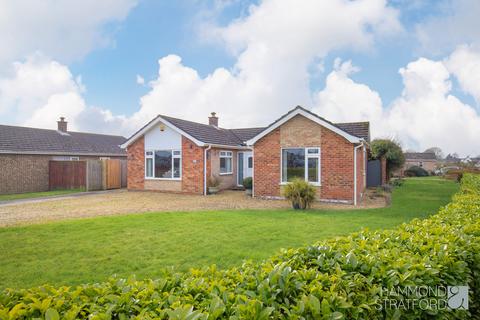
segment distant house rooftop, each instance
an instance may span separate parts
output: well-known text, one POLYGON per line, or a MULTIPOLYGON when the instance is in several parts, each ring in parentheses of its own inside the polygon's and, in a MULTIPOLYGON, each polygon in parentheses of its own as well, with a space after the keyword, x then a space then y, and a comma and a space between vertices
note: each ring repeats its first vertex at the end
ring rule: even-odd
POLYGON ((4 125, 0 125, 0 153, 7 154, 37 154, 60 155, 83 155, 106 156, 126 156, 125 150, 121 149, 120 145, 126 141, 126 138, 119 136, 67 131, 67 122, 62 118, 58 123, 58 130, 43 129, 27 127, 4 125))
POLYGON ((407 160, 421 160, 426 161, 430 160, 433 161, 437 160, 436 157, 435 153, 425 152, 406 152, 408 153, 404 153, 406 161, 407 160))

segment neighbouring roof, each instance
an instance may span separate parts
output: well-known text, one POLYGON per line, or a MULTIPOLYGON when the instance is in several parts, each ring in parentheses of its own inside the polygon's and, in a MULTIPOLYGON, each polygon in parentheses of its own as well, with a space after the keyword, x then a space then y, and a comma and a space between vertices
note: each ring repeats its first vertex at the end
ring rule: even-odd
POLYGON ((247 141, 251 140, 260 135, 273 126, 281 121, 286 117, 292 115, 296 112, 300 112, 315 120, 320 120, 322 124, 351 140, 355 142, 362 140, 370 141, 369 122, 333 123, 299 106, 298 106, 266 127, 243 128, 235 129, 228 129, 172 117, 163 115, 159 115, 153 119, 143 127, 133 134, 122 147, 126 147, 159 122, 163 121, 167 125, 171 125, 181 134, 192 140, 199 145, 211 144, 240 147, 246 145, 247 141))
POLYGON ((77 132, 68 132, 66 133, 55 130, 42 129, 16 126, 0 125, 0 153, 25 154, 53 154, 76 155, 87 155, 126 156, 126 152, 119 146, 126 141, 126 138, 119 136, 77 132))
POLYGON ((415 152, 407 152, 409 153, 404 153, 405 159, 408 160, 431 160, 435 161, 437 160, 435 154, 436 153, 415 152))

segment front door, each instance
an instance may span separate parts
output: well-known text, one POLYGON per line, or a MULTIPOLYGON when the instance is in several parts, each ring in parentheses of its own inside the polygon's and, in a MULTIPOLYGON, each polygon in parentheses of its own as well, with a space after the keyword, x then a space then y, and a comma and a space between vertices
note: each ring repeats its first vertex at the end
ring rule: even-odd
POLYGON ((248 177, 252 177, 253 167, 253 154, 250 150, 246 152, 238 152, 237 157, 238 160, 237 165, 237 185, 242 187, 243 183, 243 179, 248 177))
POLYGON ((251 152, 245 152, 244 155, 244 177, 252 177, 253 165, 253 153, 251 152))
POLYGON ((238 162, 237 165, 237 184, 238 186, 242 186, 243 185, 244 173, 244 153, 242 152, 238 152, 237 155, 238 162))

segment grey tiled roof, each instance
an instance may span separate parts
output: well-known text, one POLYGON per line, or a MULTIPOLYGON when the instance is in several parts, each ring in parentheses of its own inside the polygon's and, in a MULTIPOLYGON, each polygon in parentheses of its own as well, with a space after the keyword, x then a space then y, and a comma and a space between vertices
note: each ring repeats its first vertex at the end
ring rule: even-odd
POLYGON ((301 109, 349 134, 370 141, 369 122, 363 122, 341 123, 335 124, 319 116, 314 113, 299 106, 296 107, 266 127, 230 129, 221 128, 210 125, 195 122, 172 117, 163 115, 159 115, 131 136, 129 139, 133 138, 134 136, 160 117, 194 138, 204 143, 211 144, 215 144, 233 146, 238 146, 245 145, 246 141, 251 139, 269 127, 273 125, 291 113, 298 109, 301 109))
POLYGON ((409 153, 404 153, 406 161, 407 160, 436 160, 436 158, 435 153, 431 152, 433 153, 427 152, 429 153, 421 152, 423 153, 417 152, 407 152, 409 153))
POLYGON ((122 149, 118 146, 122 144, 127 140, 123 137, 119 136, 74 132, 62 133, 58 131, 54 130, 15 126, 0 125, 0 153, 38 153, 45 154, 88 155, 111 155, 126 156, 126 151, 122 149))
POLYGON ((348 123, 334 123, 335 126, 348 133, 354 136, 361 138, 368 142, 370 141, 370 137, 369 122, 352 122, 348 123))
POLYGON ((231 130, 227 129, 220 128, 213 126, 185 120, 161 115, 160 117, 166 120, 193 137, 205 143, 225 145, 230 145, 234 146, 241 145, 245 142, 231 130))

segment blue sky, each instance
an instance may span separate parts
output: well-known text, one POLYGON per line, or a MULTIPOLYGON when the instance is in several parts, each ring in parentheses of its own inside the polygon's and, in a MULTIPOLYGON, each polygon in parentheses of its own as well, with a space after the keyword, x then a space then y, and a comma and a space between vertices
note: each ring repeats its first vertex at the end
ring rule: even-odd
POLYGON ((476 74, 480 73, 479 30, 476 17, 480 14, 480 3, 474 0, 356 0, 307 1, 279 0, 248 1, 244 0, 174 1, 129 0, 46 1, 40 5, 21 0, 17 2, 0 4, 8 15, 0 19, 0 35, 13 45, 0 54, 0 115, 5 123, 51 128, 60 114, 66 116, 74 130, 129 134, 157 113, 164 113, 204 123, 209 111, 218 111, 223 125, 233 127, 267 124, 298 103, 334 121, 371 121, 373 137, 390 137, 399 140, 406 149, 421 150, 431 146, 440 146, 447 152, 476 155, 480 149, 475 137, 480 134, 480 87, 476 74), (447 140, 439 137, 446 131, 457 133, 447 140), (145 83, 137 83, 137 75, 144 79, 145 83))
MULTIPOLYGON (((140 97, 148 92, 149 88, 136 84, 136 74, 143 76, 146 81, 156 78, 158 70, 157 59, 170 54, 180 55, 185 65, 195 68, 202 77, 219 67, 233 68, 235 60, 225 49, 215 44, 200 41, 196 23, 200 21, 203 15, 215 10, 215 2, 175 1, 158 1, 146 0, 139 2, 124 21, 107 26, 115 41, 111 46, 97 50, 71 65, 73 73, 82 75, 82 79, 87 88, 85 97, 89 104, 106 106, 124 114, 132 114, 137 110, 140 97)), ((379 92, 384 103, 388 104, 398 96, 402 89, 402 79, 397 70, 409 62, 421 56, 436 58, 439 54, 423 52, 415 38, 407 34, 393 40, 387 39, 378 43, 370 52, 357 52, 350 50, 332 51, 325 59, 325 72, 312 80, 311 89, 318 89, 325 85, 325 75, 332 70, 334 58, 340 57, 344 60, 350 60, 364 71, 351 76, 354 80, 367 84, 379 92)), ((408 33, 413 32, 416 25, 431 17, 444 15, 443 6, 437 1, 423 1, 422 4, 402 11, 401 20, 408 33)), ((258 1, 236 1, 214 16, 220 25, 226 25, 233 20, 246 14, 249 5, 258 3, 258 1)), ((455 88, 457 94, 468 103, 475 103, 472 97, 455 88)), ((397 1, 391 4, 401 10, 404 2, 397 1)))

